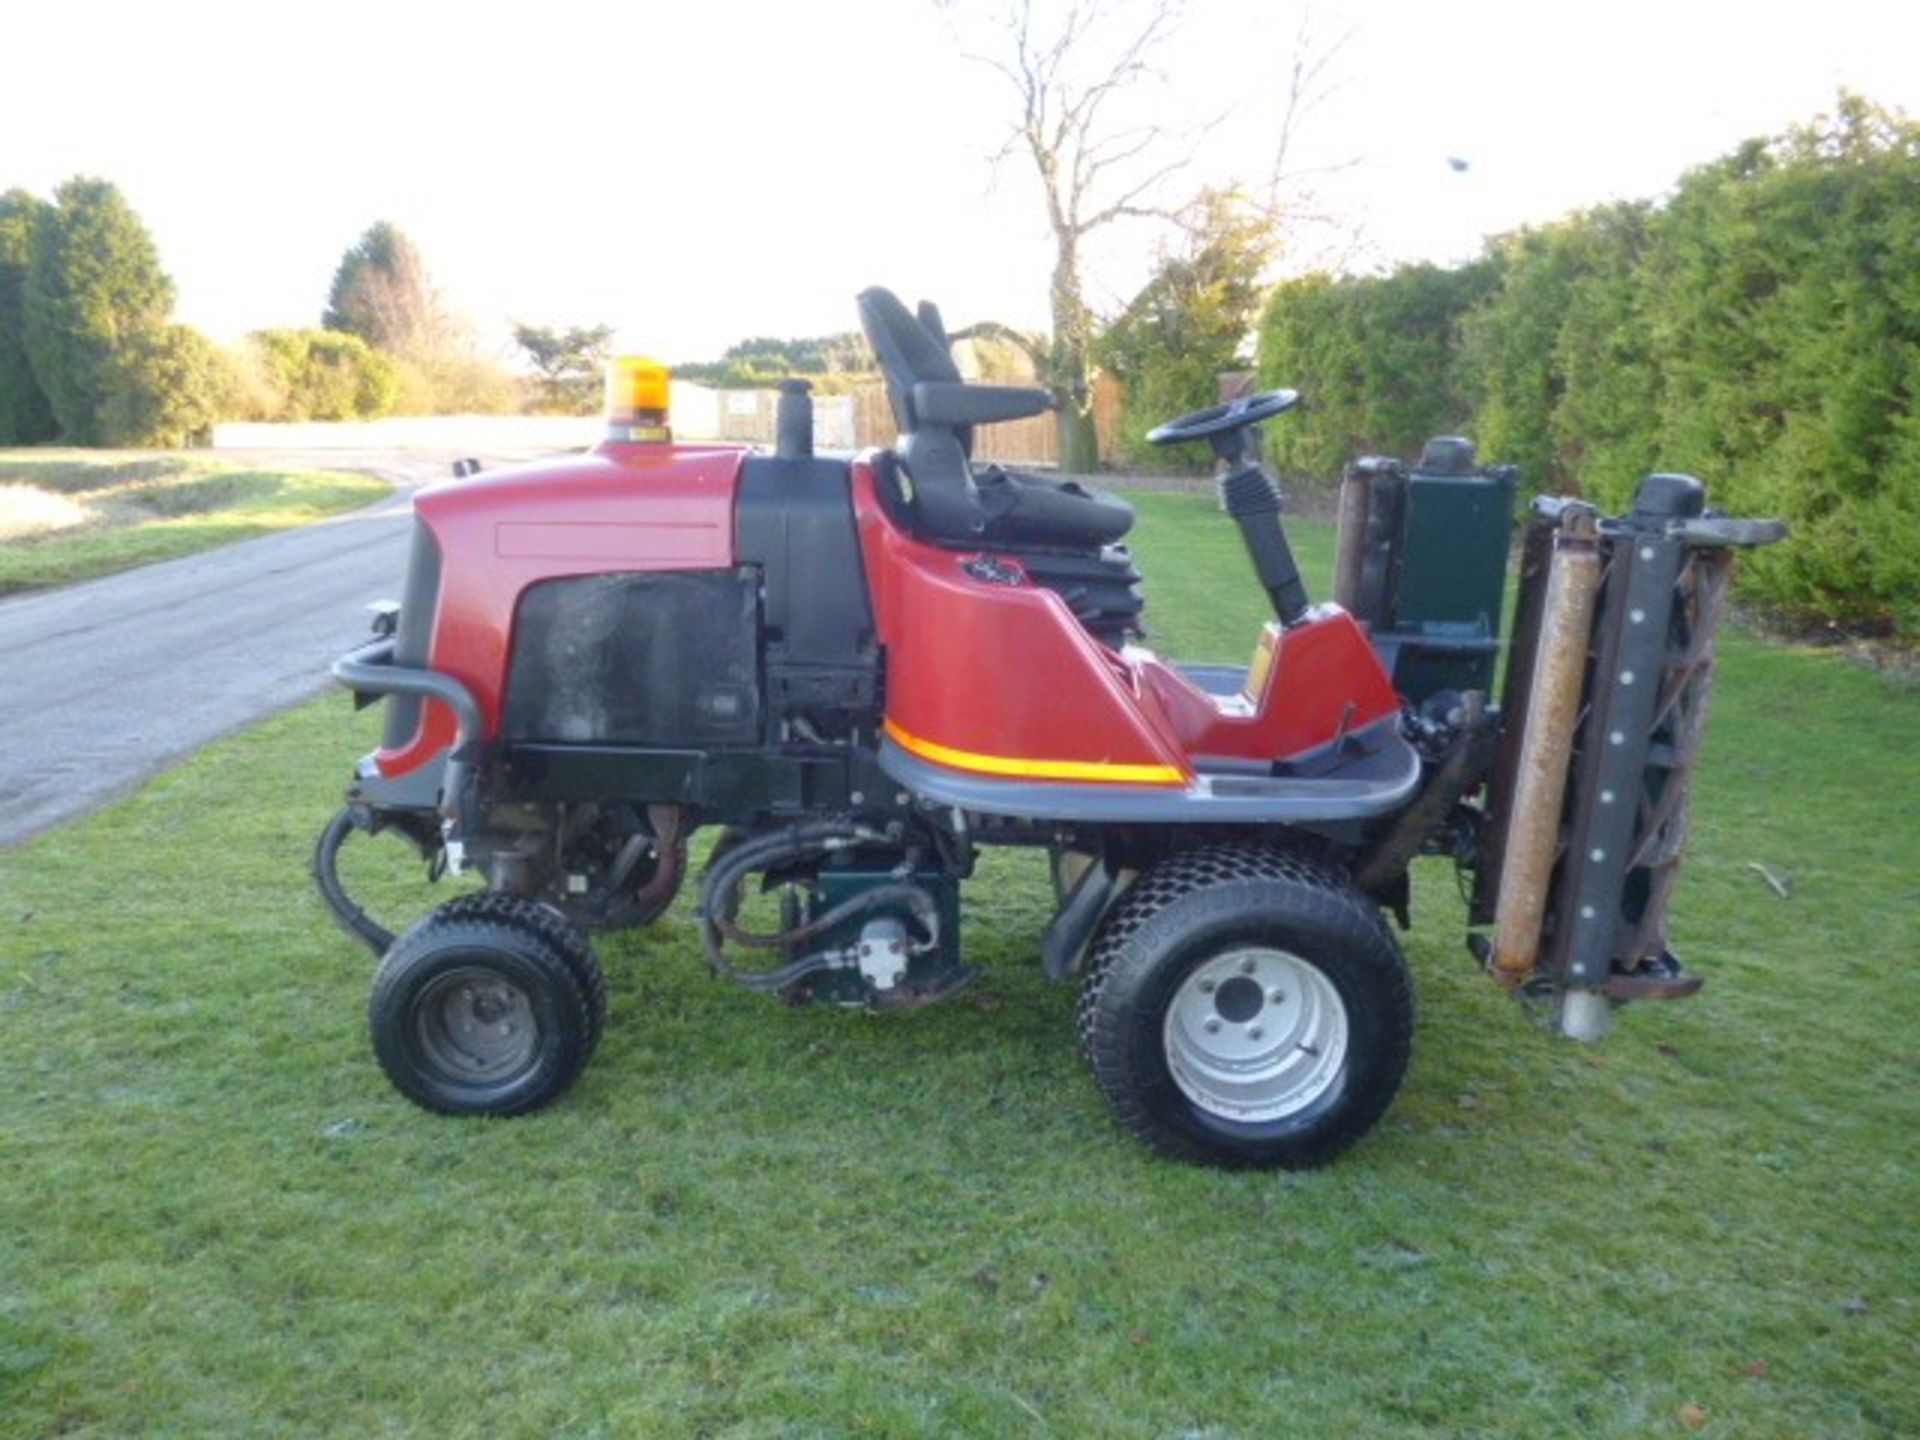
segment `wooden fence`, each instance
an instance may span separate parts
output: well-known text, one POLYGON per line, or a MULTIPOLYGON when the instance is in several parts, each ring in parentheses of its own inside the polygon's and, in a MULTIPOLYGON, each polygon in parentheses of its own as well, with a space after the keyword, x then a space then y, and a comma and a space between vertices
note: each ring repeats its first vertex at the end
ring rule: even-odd
MULTIPOLYGON (((898 429, 882 384, 877 381, 859 386, 849 395, 815 395, 816 446, 823 450, 892 446, 898 429)), ((975 428, 973 459, 1011 464, 1050 466, 1059 464, 1058 418, 1050 412, 1038 416, 975 428)), ((717 424, 713 438, 760 444, 772 444, 778 393, 772 390, 727 390, 717 392, 717 424)), ((1120 385, 1104 373, 1095 379, 1094 417, 1101 461, 1108 464, 1114 459, 1121 404, 1120 385)))
MULTIPOLYGON (((1059 460, 1058 418, 1051 411, 1042 415, 975 428, 974 460, 1033 465, 1057 465, 1059 460)), ((874 383, 854 391, 854 427, 857 446, 891 445, 897 436, 897 427, 882 384, 874 383)), ((1097 375, 1094 393, 1094 418, 1101 462, 1110 463, 1116 454, 1121 398, 1120 386, 1110 375, 1097 375)))

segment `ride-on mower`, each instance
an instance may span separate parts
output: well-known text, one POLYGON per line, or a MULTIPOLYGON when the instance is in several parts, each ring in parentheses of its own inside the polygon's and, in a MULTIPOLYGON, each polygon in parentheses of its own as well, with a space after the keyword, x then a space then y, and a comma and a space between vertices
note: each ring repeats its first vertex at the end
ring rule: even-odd
POLYGON ((399 1091, 434 1111, 507 1115, 541 1108, 575 1082, 601 1034, 607 993, 587 932, 654 922, 680 890, 695 829, 721 829, 700 883, 697 923, 714 974, 775 998, 889 1010, 931 1004, 965 987, 958 890, 983 846, 1027 846, 1049 857, 1058 904, 1036 948, 1047 976, 1079 983, 1078 1039, 1100 1089, 1126 1127, 1169 1155, 1214 1163, 1312 1165, 1341 1153, 1382 1117, 1406 1071, 1413 1020, 1410 976, 1382 910, 1408 923, 1408 864, 1423 852, 1450 856, 1469 878, 1481 963, 1578 1037, 1597 1037, 1613 1005, 1695 989, 1666 944, 1666 923, 1732 548, 1779 538, 1780 526, 1711 516, 1697 480, 1653 474, 1616 520, 1573 500, 1537 504, 1526 527, 1502 703, 1491 704, 1513 520, 1513 476, 1479 467, 1465 440, 1435 440, 1419 463, 1357 461, 1342 480, 1335 603, 1311 604, 1283 531, 1279 486, 1260 458, 1258 426, 1297 403, 1285 389, 1250 395, 1160 425, 1151 440, 1211 446, 1221 502, 1274 609, 1246 667, 1174 663, 1143 647, 1141 584, 1124 544, 1134 513, 1099 490, 971 461, 974 428, 1044 411, 1045 390, 962 382, 937 311, 873 288, 858 303, 899 427, 898 445, 843 459, 814 454, 805 384, 783 386, 775 450, 671 442, 664 370, 622 361, 610 375, 609 437, 589 453, 460 478, 419 494, 403 601, 334 672, 364 700, 386 697, 385 730, 318 845, 315 874, 337 918, 380 957, 369 1009, 374 1052, 399 1091), (392 936, 344 893, 335 861, 348 836, 387 830, 409 839, 433 869, 478 870, 486 884, 392 936))

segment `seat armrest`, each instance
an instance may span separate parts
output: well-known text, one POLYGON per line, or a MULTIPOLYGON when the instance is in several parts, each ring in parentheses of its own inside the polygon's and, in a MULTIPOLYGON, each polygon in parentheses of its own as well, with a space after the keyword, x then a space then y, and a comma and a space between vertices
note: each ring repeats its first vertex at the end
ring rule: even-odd
POLYGON ((919 423, 947 426, 987 424, 1039 415, 1053 407, 1049 391, 1035 387, 986 385, 944 381, 920 381, 913 386, 912 397, 915 416, 919 423))

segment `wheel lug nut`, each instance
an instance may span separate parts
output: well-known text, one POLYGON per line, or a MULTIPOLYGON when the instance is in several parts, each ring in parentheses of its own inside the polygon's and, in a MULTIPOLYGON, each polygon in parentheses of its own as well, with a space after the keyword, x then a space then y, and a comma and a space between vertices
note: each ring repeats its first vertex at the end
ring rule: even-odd
POLYGON ((1217 1033, 1221 1028, 1221 1022, 1217 1019, 1210 1019, 1205 1022, 1205 1030, 1209 1033, 1217 1033))
POLYGON ((1199 989, 1204 993, 1213 993, 1217 987, 1215 981, 1209 979, 1201 981, 1199 989))
POLYGON ((1264 1029, 1259 1026, 1250 1027, 1249 1034, 1250 1038, 1256 1041, 1260 1040, 1264 1038, 1264 1029))
POLYGON ((1256 970, 1256 963, 1253 958, 1248 958, 1242 961, 1240 968, 1242 973, 1250 975, 1256 970))
POLYGON ((1284 1003, 1285 999, 1285 992, 1279 989, 1275 989, 1270 993, 1268 998, 1271 1003, 1277 1005, 1284 1003))

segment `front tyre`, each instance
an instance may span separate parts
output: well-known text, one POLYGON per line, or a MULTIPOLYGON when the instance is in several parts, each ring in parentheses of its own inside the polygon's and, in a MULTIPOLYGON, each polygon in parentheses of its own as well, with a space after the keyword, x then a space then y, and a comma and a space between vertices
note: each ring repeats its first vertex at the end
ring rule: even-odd
POLYGON ((1409 1064, 1413 1016, 1410 978, 1397 946, 1374 908, 1334 866, 1275 846, 1223 845, 1179 853, 1146 871, 1105 921, 1090 957, 1078 1014, 1081 1043, 1102 1092, 1119 1120, 1146 1143, 1177 1159, 1226 1165, 1301 1168, 1327 1163, 1361 1138, 1385 1114, 1409 1064))
POLYGON ((577 1079, 597 1039, 596 1005, 575 954, 557 928, 527 922, 525 903, 502 896, 478 896, 451 903, 423 919, 394 943, 377 970, 369 1003, 369 1031, 378 1061, 398 1091, 426 1109, 453 1114, 515 1115, 541 1108, 561 1096, 577 1079))

